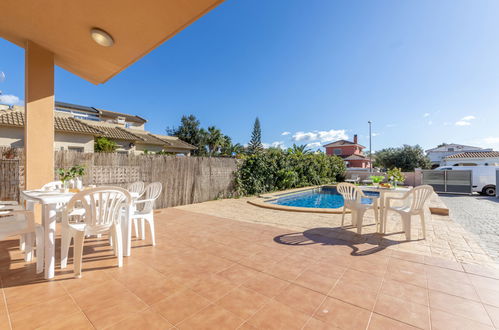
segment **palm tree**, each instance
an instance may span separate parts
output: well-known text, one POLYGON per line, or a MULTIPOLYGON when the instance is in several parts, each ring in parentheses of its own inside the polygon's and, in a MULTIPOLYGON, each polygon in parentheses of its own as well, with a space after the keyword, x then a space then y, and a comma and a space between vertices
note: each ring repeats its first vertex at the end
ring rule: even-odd
POLYGON ((219 129, 214 126, 209 126, 207 132, 207 138, 206 140, 208 148, 208 151, 210 155, 211 156, 220 151, 220 149, 224 142, 225 138, 220 129, 219 129))
POLYGON ((311 152, 311 150, 307 148, 307 145, 300 145, 292 144, 294 145, 290 148, 288 150, 289 153, 294 154, 301 155, 306 154, 310 154, 311 152))

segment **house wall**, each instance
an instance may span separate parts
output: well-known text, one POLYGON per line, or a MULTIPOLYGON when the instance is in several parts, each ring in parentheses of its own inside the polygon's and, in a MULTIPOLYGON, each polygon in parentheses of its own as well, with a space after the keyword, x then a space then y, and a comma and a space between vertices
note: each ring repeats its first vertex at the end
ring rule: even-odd
POLYGON ((466 158, 458 159, 460 158, 443 160, 441 164, 441 166, 473 166, 478 165, 499 166, 499 157, 494 158, 490 157, 492 158, 466 158))
POLYGON ((155 152, 153 153, 159 152, 163 150, 163 147, 160 145, 151 145, 141 144, 137 144, 133 150, 134 154, 143 154, 146 149, 149 152, 155 152))
POLYGON ((54 144, 55 150, 69 150, 70 147, 79 148, 83 148, 83 152, 94 152, 94 137, 91 135, 77 134, 71 133, 55 132, 55 140, 54 144))
POLYGON ((347 163, 347 167, 365 168, 369 167, 368 166, 368 162, 364 160, 348 160, 347 163))
POLYGON ((22 128, 14 127, 7 127, 4 126, 0 127, 0 146, 18 147, 22 147, 24 144, 23 139, 24 141, 24 131, 22 128))
POLYGON ((350 145, 346 146, 328 147, 326 147, 326 154, 329 155, 335 155, 334 153, 334 149, 341 149, 342 151, 341 155, 345 155, 360 154, 362 149, 356 146, 350 145))

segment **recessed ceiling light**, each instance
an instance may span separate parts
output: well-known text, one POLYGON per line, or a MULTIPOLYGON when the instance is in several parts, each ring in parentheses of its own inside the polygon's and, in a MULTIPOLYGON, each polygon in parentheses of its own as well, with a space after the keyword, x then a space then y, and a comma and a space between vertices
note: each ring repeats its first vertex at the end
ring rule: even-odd
POLYGON ((94 41, 98 44, 105 47, 110 47, 114 45, 114 41, 111 35, 109 34, 105 31, 101 29, 97 28, 92 28, 91 31, 91 36, 94 41))

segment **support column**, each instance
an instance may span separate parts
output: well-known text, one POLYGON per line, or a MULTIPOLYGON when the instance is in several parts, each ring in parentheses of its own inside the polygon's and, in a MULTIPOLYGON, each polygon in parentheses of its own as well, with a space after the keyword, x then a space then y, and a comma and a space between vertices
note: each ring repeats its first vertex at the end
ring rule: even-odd
POLYGON ((24 139, 25 161, 25 177, 26 189, 35 189, 40 187, 49 182, 54 180, 54 108, 55 104, 54 95, 54 55, 46 49, 28 40, 25 49, 25 116, 24 139))

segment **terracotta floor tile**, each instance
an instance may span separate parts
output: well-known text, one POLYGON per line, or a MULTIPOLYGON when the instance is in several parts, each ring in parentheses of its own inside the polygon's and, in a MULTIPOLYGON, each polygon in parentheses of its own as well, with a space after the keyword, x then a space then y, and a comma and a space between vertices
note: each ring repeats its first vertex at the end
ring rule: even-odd
POLYGON ((121 321, 106 329, 109 330, 124 330, 131 329, 129 330, 142 329, 168 329, 173 328, 173 325, 164 318, 158 313, 150 309, 148 309, 141 312, 131 313, 130 316, 125 318, 121 321))
POLYGON ((395 258, 391 258, 388 265, 388 272, 393 272, 399 270, 397 271, 425 274, 425 265, 421 263, 413 262, 395 258))
POLYGON ((207 330, 216 329, 225 329, 230 330, 238 328, 239 326, 243 324, 244 320, 231 312, 217 305, 211 305, 198 313, 181 322, 181 323, 176 326, 177 328, 190 330, 191 329, 207 330))
POLYGON ((493 306, 498 307, 499 307, 499 291, 491 289, 487 289, 482 287, 475 287, 475 288, 482 303, 493 306))
POLYGON ((456 282, 450 279, 444 280, 440 278, 428 277, 428 288, 433 290, 438 291, 468 299, 474 300, 476 301, 480 301, 479 297, 474 286, 469 284, 460 282, 456 282))
POLYGON ((468 276, 473 285, 478 288, 489 289, 496 290, 494 291, 499 291, 499 280, 494 279, 486 277, 470 274, 468 274, 468 276))
POLYGON ((377 291, 369 290, 354 284, 342 283, 335 286, 332 290, 328 295, 335 298, 354 305, 361 307, 370 311, 372 310, 375 304, 377 295, 377 291))
POLYGON ((383 276, 387 270, 387 266, 386 263, 378 263, 380 264, 370 262, 359 257, 355 258, 354 257, 349 268, 368 273, 372 275, 383 277, 383 276))
POLYGON ((499 269, 495 268, 486 267, 481 265, 469 264, 463 263, 462 265, 464 269, 467 273, 469 273, 486 277, 494 278, 495 279, 499 279, 499 269))
POLYGON ((305 314, 290 308, 277 301, 271 301, 263 307, 253 316, 248 321, 250 325, 258 329, 302 329, 306 322, 310 317, 305 314))
POLYGON ((9 317, 10 316, 6 313, 2 313, 4 314, 0 314, 0 329, 10 329, 12 328, 11 323, 9 317))
POLYGON ((429 305, 428 294, 428 290, 425 288, 387 279, 383 282, 380 293, 401 299, 406 301, 415 303, 423 305, 429 305))
POLYGON ((73 293, 86 288, 92 286, 98 285, 110 280, 112 278, 104 271, 88 271, 80 278, 75 278, 71 272, 68 278, 60 281, 59 284, 64 287, 69 294, 73 293))
POLYGON ((260 272, 244 266, 236 264, 229 268, 217 274, 227 279, 237 285, 241 285, 253 277, 260 272))
POLYGON ((251 289, 261 294, 271 298, 281 293, 284 288, 289 284, 288 282, 267 274, 265 273, 258 273, 253 276, 247 281, 243 285, 243 286, 251 289))
POLYGON ((433 266, 425 265, 426 274, 428 279, 438 280, 445 281, 451 281, 455 282, 468 284, 472 284, 470 278, 466 273, 433 266))
POLYGON ((458 271, 463 271, 463 268, 461 264, 457 262, 449 260, 436 257, 429 256, 425 256, 424 259, 424 264, 440 267, 458 271))
POLYGON ((431 321, 433 330, 446 330, 450 329, 461 330, 490 330, 495 329, 491 326, 487 325, 459 316, 447 313, 441 310, 431 309, 431 321))
POLYGON ((429 294, 430 302, 430 307, 433 309, 438 309, 449 313, 455 315, 467 318, 488 325, 493 325, 484 307, 481 303, 459 297, 450 295, 436 291, 430 290, 429 294))
POLYGON ((217 304, 246 320, 253 315, 264 305, 271 299, 251 289, 249 289, 242 286, 233 290, 219 300, 217 304))
POLYGON ((397 281, 422 287, 427 289, 427 279, 425 274, 418 273, 405 270, 398 269, 394 270, 392 269, 386 273, 385 278, 397 281))
POLYGON ((346 329, 366 329, 369 320, 370 312, 367 310, 341 301, 334 298, 330 298, 328 297, 318 309, 315 314, 315 317, 324 322, 335 327, 346 329))
POLYGON ((275 297, 275 299, 285 305, 302 312, 306 314, 312 315, 319 306, 324 300, 326 296, 317 292, 297 285, 291 284, 285 288, 282 293, 275 297))
POLYGON ((4 291, 9 310, 11 312, 19 311, 31 305, 40 303, 59 297, 65 296, 66 294, 64 288, 55 282, 41 282, 43 283, 38 283, 9 287, 4 287, 4 291))
POLYGON ((302 330, 329 330, 340 329, 317 319, 313 317, 309 319, 305 325, 302 330))
POLYGON ((328 263, 321 262, 317 262, 319 263, 314 263, 309 266, 308 269, 321 275, 326 277, 339 278, 344 274, 347 269, 348 268, 337 265, 328 263))
POLYGON ((497 328, 499 328, 499 308, 497 307, 492 306, 488 305, 484 305, 484 306, 488 313, 492 321, 494 326, 497 328))
POLYGON ((374 313, 373 312, 368 328, 370 330, 415 330, 419 328, 417 328, 405 323, 400 322, 396 320, 374 313))
POLYGON ((424 263, 425 259, 425 256, 413 253, 409 253, 407 252, 394 250, 391 255, 392 258, 402 259, 402 260, 414 262, 419 263, 424 263))
POLYGON ((323 276, 310 270, 307 270, 300 275, 294 282, 294 283, 310 289, 318 292, 324 294, 328 294, 333 287, 337 281, 337 278, 333 277, 329 277, 323 276))
POLYGON ((374 309, 374 312, 416 327, 424 329, 430 329, 429 307, 425 305, 421 305, 405 301, 401 299, 386 295, 380 293, 374 309))
POLYGON ((208 278, 197 282, 189 288, 195 292, 199 294, 209 300, 213 302, 217 300, 225 295, 230 291, 237 287, 235 284, 224 277, 214 274, 208 278))
POLYGON ((115 280, 111 280, 101 284, 88 287, 72 293, 71 295, 83 311, 98 309, 109 306, 115 302, 127 298, 133 295, 126 288, 124 285, 115 280))
POLYGON ((352 269, 348 269, 344 274, 338 281, 337 286, 346 285, 355 285, 364 289, 377 292, 381 286, 382 281, 383 277, 373 275, 363 272, 352 269))
POLYGON ((35 328, 54 321, 54 317, 63 319, 70 315, 79 311, 78 307, 74 303, 69 295, 65 295, 60 297, 44 301, 43 304, 38 304, 29 306, 15 312, 10 313, 11 322, 14 329, 18 328, 20 329, 35 328))
POLYGON ((177 280, 169 278, 161 278, 156 281, 152 282, 148 281, 143 281, 138 283, 131 288, 129 288, 132 292, 134 294, 148 305, 151 305, 162 300, 167 297, 175 293, 184 289, 184 286, 177 280))
POLYGON ((178 292, 169 297, 164 299, 157 303, 152 305, 154 311, 158 312, 174 325, 189 317, 210 305, 210 301, 189 289, 186 289, 178 292))
POLYGON ((64 330, 68 329, 77 330, 90 330, 94 328, 83 312, 78 312, 68 315, 61 315, 56 317, 47 323, 42 326, 37 328, 37 330, 64 330))
POLYGON ((281 263, 278 263, 264 270, 264 272, 276 277, 284 280, 291 281, 295 280, 303 271, 305 267, 299 266, 293 266, 281 263))

